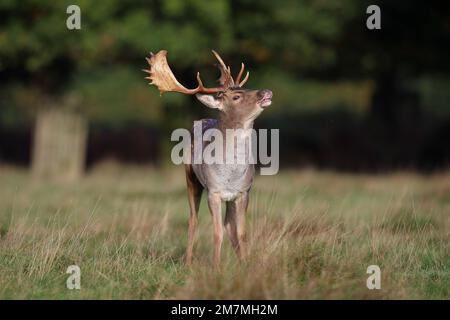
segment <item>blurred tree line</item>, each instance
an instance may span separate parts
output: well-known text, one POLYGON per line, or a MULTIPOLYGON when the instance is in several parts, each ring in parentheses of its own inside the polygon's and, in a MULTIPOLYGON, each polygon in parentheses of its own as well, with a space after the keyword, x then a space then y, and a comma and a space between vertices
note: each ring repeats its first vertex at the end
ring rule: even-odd
POLYGON ((121 0, 87 1, 3 0, 0 5, 0 161, 29 160, 29 136, 39 113, 55 109, 87 118, 90 130, 87 146, 88 163, 115 153, 121 154, 125 160, 154 161, 168 156, 169 134, 175 127, 189 127, 194 119, 213 115, 192 98, 178 94, 166 94, 162 100, 156 89, 148 86, 141 71, 146 66, 144 58, 149 51, 168 50, 168 59, 179 80, 187 86, 195 86, 195 71, 200 71, 207 83, 213 83, 218 75, 209 49, 217 49, 231 66, 237 69, 243 60, 250 71, 248 87, 273 89, 274 105, 261 116, 260 127, 280 128, 282 163, 297 165, 308 164, 350 170, 408 167, 432 168, 449 164, 450 157, 450 106, 450 83, 448 58, 450 51, 450 15, 444 4, 413 1, 380 1, 374 2, 355 0, 329 1, 316 0, 280 1, 236 0, 121 0), (67 30, 66 25, 66 7, 76 3, 81 9, 81 30, 67 30), (366 9, 372 3, 381 7, 381 30, 367 30, 366 25, 366 9))

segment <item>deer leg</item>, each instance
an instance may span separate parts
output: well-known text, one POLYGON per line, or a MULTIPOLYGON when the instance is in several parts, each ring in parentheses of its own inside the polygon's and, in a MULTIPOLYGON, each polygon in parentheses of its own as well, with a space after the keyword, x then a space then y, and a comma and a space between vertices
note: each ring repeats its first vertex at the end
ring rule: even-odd
POLYGON ((186 166, 186 178, 187 184, 188 198, 190 210, 189 220, 188 239, 187 247, 186 252, 186 264, 190 265, 192 262, 192 258, 193 248, 196 232, 198 221, 198 212, 202 194, 203 188, 195 176, 191 166, 186 166))
POLYGON ((235 216, 236 230, 238 246, 236 247, 238 248, 237 253, 239 258, 241 259, 245 258, 246 254, 246 245, 245 222, 245 217, 248 207, 249 193, 245 192, 240 195, 235 201, 236 211, 235 216))
POLYGON ((223 238, 223 232, 221 214, 221 199, 219 194, 213 193, 208 193, 208 203, 209 207, 212 217, 214 229, 214 265, 218 268, 220 264, 221 249, 223 238))
POLYGON ((230 201, 226 203, 225 227, 225 228, 230 239, 232 244, 233 248, 238 256, 239 256, 239 244, 237 232, 236 211, 236 205, 235 201, 230 201))

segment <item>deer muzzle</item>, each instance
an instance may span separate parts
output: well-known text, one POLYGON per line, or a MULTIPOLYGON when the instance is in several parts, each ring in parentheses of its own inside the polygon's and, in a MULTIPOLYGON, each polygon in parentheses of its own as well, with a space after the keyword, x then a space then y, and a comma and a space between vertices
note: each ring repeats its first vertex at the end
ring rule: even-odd
POLYGON ((273 95, 272 91, 267 89, 262 89, 264 90, 259 90, 258 94, 257 94, 259 99, 258 104, 262 109, 271 105, 273 95))

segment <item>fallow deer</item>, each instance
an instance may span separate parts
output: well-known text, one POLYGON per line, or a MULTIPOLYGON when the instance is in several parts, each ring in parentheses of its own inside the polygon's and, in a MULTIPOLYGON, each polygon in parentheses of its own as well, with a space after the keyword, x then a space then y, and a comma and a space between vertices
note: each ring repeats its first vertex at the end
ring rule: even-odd
MULTIPOLYGON (((233 246, 239 258, 242 259, 245 255, 245 219, 249 198, 249 193, 255 173, 254 165, 247 162, 243 164, 209 164, 203 163, 199 164, 191 163, 185 165, 188 196, 190 211, 187 248, 186 253, 186 264, 191 264, 194 241, 198 220, 198 213, 202 192, 206 188, 208 199, 208 204, 212 217, 214 228, 214 264, 219 267, 223 232, 221 207, 222 201, 226 201, 226 212, 224 224, 233 246)), ((195 94, 198 100, 207 107, 219 110, 219 119, 202 119, 202 133, 211 128, 219 129, 223 136, 226 145, 226 129, 251 129, 255 120, 272 101, 272 92, 266 89, 262 90, 254 90, 244 89, 243 85, 248 81, 249 73, 241 80, 245 67, 243 63, 237 77, 233 79, 230 68, 226 66, 222 59, 214 50, 212 51, 219 63, 220 75, 218 87, 208 88, 203 85, 198 72, 197 74, 198 88, 188 89, 179 83, 172 72, 167 61, 167 51, 162 50, 155 54, 151 54, 147 60, 150 66, 149 70, 142 70, 148 73, 147 79, 158 88, 161 94, 168 92, 177 92, 190 95, 195 94)), ((248 136, 245 134, 236 136, 234 143, 244 143, 248 136)))

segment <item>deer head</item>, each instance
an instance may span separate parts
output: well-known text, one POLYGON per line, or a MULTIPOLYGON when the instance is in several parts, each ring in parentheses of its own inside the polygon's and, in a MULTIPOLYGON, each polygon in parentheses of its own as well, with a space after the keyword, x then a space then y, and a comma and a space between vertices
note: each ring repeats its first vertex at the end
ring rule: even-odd
POLYGON ((241 64, 241 68, 236 78, 233 79, 230 66, 226 66, 219 54, 212 49, 212 52, 218 61, 218 67, 220 71, 219 86, 210 88, 204 86, 199 73, 197 73, 197 78, 198 86, 193 89, 188 89, 178 82, 170 68, 167 61, 167 50, 162 50, 155 54, 151 53, 149 58, 146 58, 150 68, 142 71, 149 73, 146 79, 150 80, 150 84, 156 86, 159 90, 161 95, 167 92, 177 92, 190 95, 196 94, 198 100, 208 107, 220 110, 222 114, 222 118, 230 122, 235 126, 245 126, 253 121, 263 110, 263 109, 271 104, 272 94, 271 90, 251 90, 242 88, 249 78, 249 72, 247 72, 245 77, 241 80, 244 73, 245 67, 244 63, 241 64))

